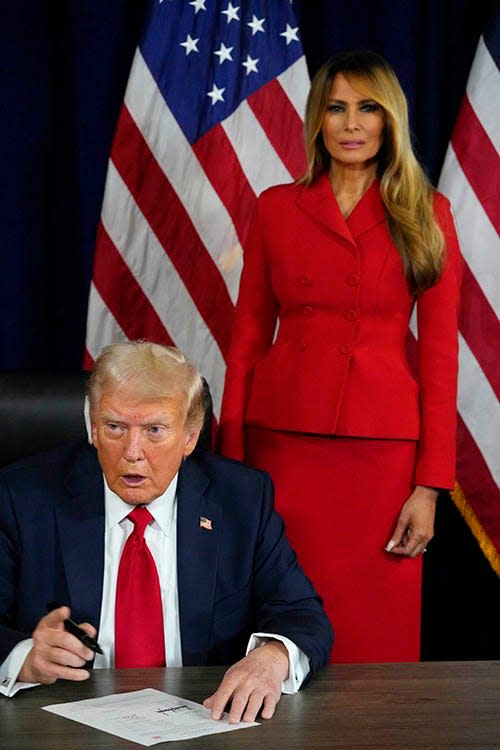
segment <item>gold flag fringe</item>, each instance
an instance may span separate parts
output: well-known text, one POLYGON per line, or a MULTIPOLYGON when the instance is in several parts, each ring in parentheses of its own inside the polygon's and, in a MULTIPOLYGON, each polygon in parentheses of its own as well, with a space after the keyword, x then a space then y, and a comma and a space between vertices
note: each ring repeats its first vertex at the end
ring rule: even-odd
POLYGON ((500 554, 493 544, 458 483, 456 483, 454 488, 450 494, 456 506, 471 530, 485 556, 496 574, 500 577, 500 554))

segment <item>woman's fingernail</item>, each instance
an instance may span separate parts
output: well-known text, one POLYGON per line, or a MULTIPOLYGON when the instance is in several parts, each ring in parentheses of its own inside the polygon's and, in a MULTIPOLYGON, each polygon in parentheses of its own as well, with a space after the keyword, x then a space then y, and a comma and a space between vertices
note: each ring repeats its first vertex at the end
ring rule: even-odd
POLYGON ((395 545, 395 544, 394 540, 390 540, 385 548, 386 551, 389 552, 392 550, 395 545))

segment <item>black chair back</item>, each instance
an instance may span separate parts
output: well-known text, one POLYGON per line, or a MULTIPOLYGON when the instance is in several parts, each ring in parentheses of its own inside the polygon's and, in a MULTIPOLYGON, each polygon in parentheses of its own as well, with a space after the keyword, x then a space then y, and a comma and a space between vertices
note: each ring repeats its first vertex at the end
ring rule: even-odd
POLYGON ((0 466, 4 466, 20 458, 52 448, 66 441, 86 437, 83 409, 87 374, 82 372, 68 373, 10 371, 0 373, 0 466))

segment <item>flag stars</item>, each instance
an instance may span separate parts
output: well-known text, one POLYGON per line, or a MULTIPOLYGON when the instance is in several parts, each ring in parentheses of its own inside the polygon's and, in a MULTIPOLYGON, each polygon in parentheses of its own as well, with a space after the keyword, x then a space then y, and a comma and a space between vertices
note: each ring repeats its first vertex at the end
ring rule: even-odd
POLYGON ((206 11, 206 7, 205 6, 206 0, 192 0, 189 4, 194 7, 195 12, 196 16, 200 10, 206 11))
POLYGON ((206 93, 211 99, 212 106, 218 101, 224 101, 223 94, 226 88, 218 88, 214 82, 211 92, 206 93))
POLYGON ((252 29, 252 37, 258 32, 264 33, 263 25, 265 21, 265 18, 258 19, 254 14, 252 17, 252 21, 246 24, 252 29))
POLYGON ((190 34, 187 34, 186 40, 179 45, 184 47, 186 51, 186 57, 192 52, 199 52, 197 45, 199 38, 195 39, 191 38, 190 34))
POLYGON ((221 42, 220 48, 213 53, 219 57, 219 64, 222 64, 226 60, 232 61, 233 59, 231 55, 232 51, 233 51, 234 47, 227 47, 221 42))
POLYGON ((234 6, 230 1, 225 11, 221 11, 222 14, 226 15, 227 19, 227 24, 231 23, 232 20, 240 20, 238 13, 240 6, 234 6))
POLYGON ((246 75, 248 75, 252 72, 254 72, 258 73, 257 63, 259 62, 259 58, 253 59, 249 56, 251 55, 247 55, 247 57, 246 61, 242 63, 242 65, 246 70, 246 75))
POLYGON ((287 22, 285 31, 280 34, 281 36, 285 37, 287 46, 293 41, 299 41, 298 36, 298 27, 292 28, 287 22))

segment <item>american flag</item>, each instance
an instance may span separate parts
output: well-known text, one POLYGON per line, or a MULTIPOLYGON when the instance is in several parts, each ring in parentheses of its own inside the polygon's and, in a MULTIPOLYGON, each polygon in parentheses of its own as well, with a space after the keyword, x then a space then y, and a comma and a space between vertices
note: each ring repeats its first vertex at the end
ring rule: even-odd
POLYGON ((440 190, 448 196, 452 204, 465 263, 459 342, 460 349, 459 370, 457 470, 458 483, 451 494, 496 573, 500 576, 500 243, 500 9, 496 16, 480 40, 469 78, 464 98, 445 161, 439 184, 440 190))
POLYGON ((157 0, 151 3, 143 37, 136 52, 110 155, 89 302, 85 364, 89 368, 104 344, 139 337, 176 345, 194 361, 210 384, 216 418, 220 412, 225 367, 242 262, 242 248, 251 211, 258 194, 272 184, 292 181, 306 169, 302 138, 302 122, 309 81, 291 0, 157 0))
POLYGON ((200 516, 199 523, 199 527, 211 531, 213 530, 212 521, 212 520, 202 516, 200 516))

